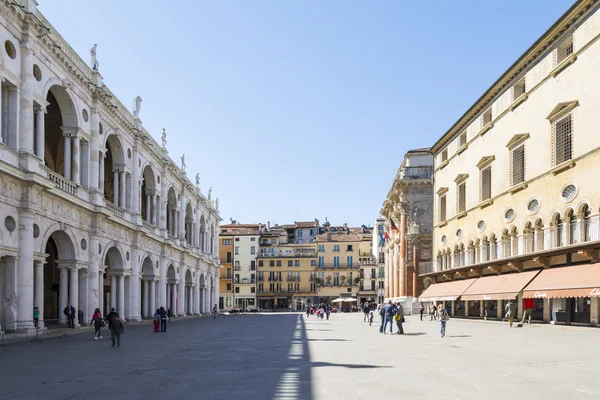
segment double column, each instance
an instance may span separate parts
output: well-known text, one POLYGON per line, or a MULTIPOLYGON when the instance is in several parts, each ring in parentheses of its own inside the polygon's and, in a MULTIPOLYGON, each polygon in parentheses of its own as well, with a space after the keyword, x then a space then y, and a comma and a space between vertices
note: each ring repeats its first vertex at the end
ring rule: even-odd
POLYGON ((64 176, 78 185, 81 185, 80 162, 80 139, 77 132, 77 128, 62 127, 64 142, 64 176))
POLYGON ((143 300, 143 307, 142 316, 148 318, 152 317, 157 307, 156 304, 156 282, 155 277, 151 279, 143 279, 143 287, 144 291, 143 300))
POLYGON ((110 275, 111 281, 110 293, 111 299, 111 303, 108 308, 112 308, 114 307, 123 320, 125 317, 125 277, 123 273, 117 274, 114 273, 110 275))
POLYGON ((126 208, 126 182, 125 169, 123 165, 113 165, 113 203, 118 206, 124 209, 126 208))
POLYGON ((158 217, 157 208, 157 195, 156 190, 152 189, 145 189, 146 199, 146 215, 145 217, 146 221, 155 225, 158 225, 157 215, 158 217))
POLYGON ((44 163, 45 159, 44 151, 45 141, 45 127, 44 125, 46 109, 39 106, 35 110, 35 124, 36 128, 35 133, 35 141, 36 145, 35 152, 36 156, 44 163))

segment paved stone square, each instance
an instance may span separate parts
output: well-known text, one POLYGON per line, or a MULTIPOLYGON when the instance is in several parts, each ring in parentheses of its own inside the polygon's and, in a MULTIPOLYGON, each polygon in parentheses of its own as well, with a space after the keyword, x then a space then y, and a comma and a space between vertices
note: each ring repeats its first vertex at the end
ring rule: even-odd
POLYGON ((362 314, 332 314, 330 321, 307 318, 300 314, 279 313, 256 316, 220 316, 215 322, 211 317, 171 322, 166 334, 154 334, 150 325, 127 327, 120 348, 111 348, 109 337, 97 342, 87 334, 45 340, 40 343, 22 343, 0 348, 0 399, 81 399, 103 397, 114 399, 196 399, 417 399, 597 399, 600 393, 596 363, 600 355, 600 331, 586 328, 527 325, 523 328, 509 328, 507 324, 453 319, 448 322, 447 338, 440 338, 438 324, 409 317, 405 327, 407 334, 403 336, 379 334, 377 318, 372 327, 362 321, 362 314))

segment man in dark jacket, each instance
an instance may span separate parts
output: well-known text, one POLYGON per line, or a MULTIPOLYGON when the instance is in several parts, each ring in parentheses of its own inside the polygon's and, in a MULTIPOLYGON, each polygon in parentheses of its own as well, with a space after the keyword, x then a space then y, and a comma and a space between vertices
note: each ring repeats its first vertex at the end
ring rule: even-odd
POLYGON ((393 317, 395 313, 395 308, 390 299, 386 305, 385 305, 383 310, 384 312, 384 316, 385 320, 384 324, 383 333, 385 334, 386 329, 389 322, 390 328, 390 334, 394 333, 393 332, 393 317))
POLYGON ((160 332, 166 332, 167 326, 168 314, 164 307, 160 307, 159 311, 160 319, 160 332))
POLYGON ((115 311, 111 320, 111 335, 112 347, 114 347, 116 343, 118 348, 119 346, 120 348, 120 337, 123 333, 124 331, 124 327, 121 320, 119 316, 115 311))
POLYGON ((69 302, 63 311, 64 314, 67 318, 68 326, 73 329, 75 327, 74 324, 74 320, 76 316, 76 310, 69 302))
POLYGON ((115 308, 111 308, 110 312, 106 315, 105 319, 108 323, 108 328, 111 329, 112 329, 112 322, 115 315, 118 315, 115 310, 115 308))

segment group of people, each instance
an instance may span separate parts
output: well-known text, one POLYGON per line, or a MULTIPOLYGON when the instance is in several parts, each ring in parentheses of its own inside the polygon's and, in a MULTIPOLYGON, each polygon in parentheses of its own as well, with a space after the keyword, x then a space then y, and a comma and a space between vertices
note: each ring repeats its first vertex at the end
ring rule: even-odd
POLYGON ((315 314, 317 319, 323 319, 325 316, 328 321, 331 313, 331 308, 329 304, 320 304, 315 306, 311 305, 307 305, 306 308, 306 316, 307 318, 311 315, 315 314))
POLYGON ((91 321, 90 326, 94 325, 95 332, 94 336, 94 340, 98 340, 102 339, 101 329, 105 326, 105 322, 108 322, 108 328, 111 333, 112 348, 116 345, 120 348, 120 338, 124 331, 124 327, 121 318, 114 308, 111 308, 111 311, 103 319, 100 309, 96 308, 91 321))
MULTIPOLYGON (((394 322, 396 322, 397 330, 396 334, 400 335, 404 334, 403 324, 405 321, 404 310, 400 302, 393 303, 390 299, 386 304, 379 305, 377 311, 379 313, 381 320, 380 333, 386 334, 388 323, 389 325, 389 333, 393 335, 393 328, 394 322)), ((364 314, 369 313, 369 323, 372 324, 373 317, 373 313, 367 305, 363 309, 364 314)))

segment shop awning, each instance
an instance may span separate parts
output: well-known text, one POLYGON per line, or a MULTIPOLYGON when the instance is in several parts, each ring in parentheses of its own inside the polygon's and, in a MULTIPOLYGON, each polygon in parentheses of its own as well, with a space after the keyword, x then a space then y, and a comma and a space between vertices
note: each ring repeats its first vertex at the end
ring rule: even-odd
POLYGON ((531 271, 516 273, 502 275, 488 276, 482 277, 476 280, 461 296, 461 300, 475 301, 482 300, 501 300, 514 299, 540 271, 531 271))
POLYGON ((580 297, 600 297, 600 263, 592 264, 546 269, 541 272, 526 288, 523 294, 524 298, 557 298, 580 297))
POLYGON ((450 301, 458 299, 476 280, 476 278, 474 279, 461 280, 449 282, 437 283, 430 286, 425 290, 419 298, 419 301, 450 301))

